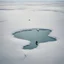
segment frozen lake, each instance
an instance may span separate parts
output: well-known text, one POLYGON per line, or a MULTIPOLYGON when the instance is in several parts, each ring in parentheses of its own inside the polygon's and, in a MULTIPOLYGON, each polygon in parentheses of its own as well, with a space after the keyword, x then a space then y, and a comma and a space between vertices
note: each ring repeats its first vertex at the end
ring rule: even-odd
POLYGON ((64 64, 64 28, 63 30, 64 24, 64 6, 60 7, 61 6, 45 6, 41 5, 41 6, 39 5, 35 6, 35 5, 33 6, 24 5, 22 6, 13 6, 15 7, 11 6, 13 7, 9 6, 4 6, 3 8, 7 9, 5 10, 4 11, 0 5, 0 7, 1 11, 0 9, 0 31, 1 29, 0 34, 0 64, 64 64), (40 28, 49 29, 53 31, 48 35, 54 38, 57 38, 57 41, 49 41, 45 43, 40 43, 37 48, 35 48, 31 50, 24 50, 23 47, 24 46, 28 45, 30 42, 30 41, 22 39, 15 38, 12 34, 12 33, 23 30, 27 29, 31 29, 34 28, 40 28), (12 10, 7 10, 9 8, 12 10), (30 21, 28 20, 31 19, 30 21))

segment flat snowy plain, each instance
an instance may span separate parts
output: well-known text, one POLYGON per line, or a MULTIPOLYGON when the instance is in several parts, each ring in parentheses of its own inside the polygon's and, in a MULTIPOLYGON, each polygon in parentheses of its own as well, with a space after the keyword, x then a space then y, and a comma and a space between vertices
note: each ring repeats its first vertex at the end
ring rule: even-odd
POLYGON ((53 6, 49 5, 51 6, 45 5, 20 5, 22 6, 18 5, 20 6, 9 6, 11 7, 7 6, 1 7, 0 14, 0 64, 64 64, 64 6, 60 7, 62 6, 53 6), (12 34, 13 33, 19 30, 25 29, 28 28, 39 28, 50 29, 53 31, 50 34, 50 36, 56 37, 57 39, 57 41, 56 41, 45 43, 38 44, 40 45, 36 48, 32 50, 24 50, 21 48, 25 45, 30 43, 30 41, 28 41, 20 39, 15 38, 12 34), (10 9, 8 8, 13 9, 15 10, 4 10, 1 8, 10 9), (28 20, 31 19, 31 21, 28 20))

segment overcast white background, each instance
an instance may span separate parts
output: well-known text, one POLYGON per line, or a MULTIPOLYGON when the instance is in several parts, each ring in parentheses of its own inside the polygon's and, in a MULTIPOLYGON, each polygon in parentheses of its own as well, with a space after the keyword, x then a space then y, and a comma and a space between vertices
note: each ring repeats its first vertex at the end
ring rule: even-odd
POLYGON ((64 0, 0 0, 1 1, 22 1, 20 2, 25 1, 23 2, 28 1, 49 1, 47 2, 52 1, 64 1, 64 0))

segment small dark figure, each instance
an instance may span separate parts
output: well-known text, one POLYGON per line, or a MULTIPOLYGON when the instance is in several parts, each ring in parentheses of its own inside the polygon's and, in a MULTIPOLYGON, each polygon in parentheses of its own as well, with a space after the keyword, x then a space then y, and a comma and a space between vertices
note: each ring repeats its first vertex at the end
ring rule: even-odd
POLYGON ((30 22, 30 19, 29 20, 30 22))
POLYGON ((35 29, 38 31, 39 33, 39 29, 35 29))
POLYGON ((36 41, 36 45, 38 45, 38 41, 36 41))

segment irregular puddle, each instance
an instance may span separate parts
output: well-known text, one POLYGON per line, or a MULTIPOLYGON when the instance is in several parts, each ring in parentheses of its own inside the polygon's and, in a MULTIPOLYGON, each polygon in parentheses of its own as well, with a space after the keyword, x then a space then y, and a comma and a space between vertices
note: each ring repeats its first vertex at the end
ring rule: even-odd
POLYGON ((25 49, 33 49, 37 47, 39 43, 47 43, 49 41, 56 41, 56 38, 49 36, 48 36, 52 30, 48 29, 35 28, 31 29, 27 29, 15 32, 14 34, 13 32, 14 37, 21 39, 23 39, 31 41, 32 42, 28 45, 26 45, 22 48, 25 49))

